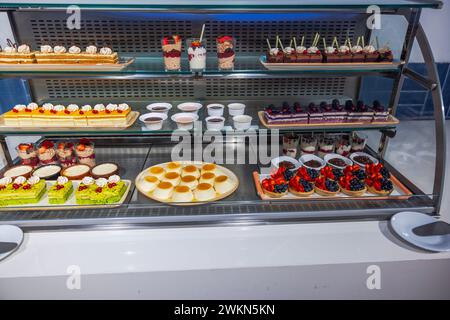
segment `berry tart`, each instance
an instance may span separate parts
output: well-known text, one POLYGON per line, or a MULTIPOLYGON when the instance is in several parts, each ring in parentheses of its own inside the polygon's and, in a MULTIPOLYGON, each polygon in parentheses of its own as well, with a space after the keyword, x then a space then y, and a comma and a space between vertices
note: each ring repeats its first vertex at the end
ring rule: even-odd
POLYGON ((353 165, 350 165, 346 167, 343 171, 343 172, 345 176, 350 175, 356 177, 358 180, 363 181, 366 179, 366 175, 365 171, 358 165, 357 164, 353 165))
POLYGON ((360 173, 359 169, 351 168, 356 166, 348 166, 344 171, 344 176, 340 177, 338 182, 342 192, 346 195, 356 197, 363 196, 367 190, 366 185, 365 187, 364 179, 360 179, 365 172, 360 173))
POLYGON ((344 174, 342 170, 335 168, 331 166, 326 166, 320 170, 320 176, 329 179, 329 180, 338 181, 344 174))
POLYGON ((288 182, 285 177, 285 172, 289 172, 284 168, 280 168, 268 178, 264 179, 261 184, 264 193, 270 197, 275 198, 279 198, 287 194, 288 188, 288 182))
POLYGON ((317 179, 316 180, 314 187, 315 192, 320 195, 329 197, 332 196, 336 196, 339 192, 340 188, 338 182, 334 180, 328 178, 324 176, 322 176, 317 179))
POLYGON ((314 184, 316 179, 319 177, 320 173, 320 171, 304 167, 301 167, 297 172, 296 176, 299 176, 309 182, 314 184))
POLYGON ((387 196, 393 192, 394 188, 393 184, 390 178, 391 174, 382 164, 370 164, 365 167, 367 177, 365 181, 369 192, 374 194, 387 196))
POLYGON ((289 182, 289 192, 294 195, 297 196, 302 197, 306 197, 311 196, 314 192, 314 185, 310 182, 305 179, 301 176, 299 175, 294 176, 289 182))

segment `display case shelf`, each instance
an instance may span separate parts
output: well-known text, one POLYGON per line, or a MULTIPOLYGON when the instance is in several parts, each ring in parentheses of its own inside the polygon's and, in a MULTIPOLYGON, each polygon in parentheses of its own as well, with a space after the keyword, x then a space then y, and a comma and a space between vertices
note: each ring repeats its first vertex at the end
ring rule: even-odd
MULTIPOLYGON (((123 78, 129 79, 136 78, 161 78, 184 77, 220 77, 229 78, 250 77, 275 76, 286 77, 293 76, 297 77, 326 76, 353 76, 374 75, 392 77, 396 75, 400 70, 401 63, 395 62, 392 64, 372 64, 368 65, 360 64, 341 66, 329 66, 325 63, 319 66, 301 68, 297 70, 270 70, 265 68, 259 61, 259 56, 237 56, 234 70, 219 70, 217 66, 217 59, 214 52, 210 52, 205 70, 202 74, 190 72, 187 59, 183 58, 180 71, 165 71, 162 57, 138 57, 131 65, 120 71, 49 71, 16 71, 12 69, 0 71, 1 77, 20 78, 108 78, 118 79, 123 78)), ((122 57, 125 59, 132 57, 122 57)))

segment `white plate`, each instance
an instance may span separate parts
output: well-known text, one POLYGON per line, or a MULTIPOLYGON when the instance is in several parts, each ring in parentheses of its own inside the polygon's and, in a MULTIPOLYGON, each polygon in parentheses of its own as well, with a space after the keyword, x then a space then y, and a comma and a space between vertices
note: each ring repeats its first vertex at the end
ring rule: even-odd
POLYGON ((439 252, 450 252, 450 234, 443 235, 423 236, 416 235, 412 230, 417 227, 439 221, 438 219, 422 213, 405 211, 395 214, 390 221, 392 228, 402 239, 418 247, 432 251, 439 252))
POLYGON ((279 163, 285 161, 292 163, 294 166, 294 168, 290 170, 297 170, 299 169, 301 165, 299 161, 298 161, 294 158, 287 156, 280 156, 275 158, 274 157, 271 161, 271 164, 274 169, 278 169, 279 167, 279 163))
POLYGON ((23 240, 23 233, 21 229, 16 226, 10 225, 4 225, 0 226, 0 243, 6 243, 11 246, 11 250, 4 252, 6 251, 0 251, 0 261, 4 259, 18 249, 21 244, 23 240))
POLYGON ((379 163, 379 160, 368 154, 364 152, 354 152, 348 157, 356 164, 358 164, 364 171, 365 165, 365 164, 359 162, 354 159, 354 157, 359 156, 365 156, 372 160, 372 161, 375 165, 379 163))

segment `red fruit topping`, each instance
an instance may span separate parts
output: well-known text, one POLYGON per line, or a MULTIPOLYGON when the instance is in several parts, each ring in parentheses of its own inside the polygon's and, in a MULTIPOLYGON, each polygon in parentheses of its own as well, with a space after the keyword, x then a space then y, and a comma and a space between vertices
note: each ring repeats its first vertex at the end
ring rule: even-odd
POLYGON ((29 184, 25 184, 27 185, 23 185, 23 189, 26 190, 31 189, 31 185, 29 184))
POLYGON ((64 188, 64 185, 62 185, 58 184, 57 186, 56 184, 56 190, 59 190, 64 188))
POLYGON ((92 111, 94 114, 98 114, 100 112, 98 110, 94 110, 92 111))
POLYGON ((54 147, 54 143, 49 140, 46 140, 42 142, 40 146, 42 148, 43 148, 47 149, 52 148, 54 147))
POLYGON ((37 110, 40 112, 38 113, 42 113, 46 112, 42 109, 37 110))
POLYGON ((31 112, 33 111, 29 109, 25 109, 25 112, 31 112))
POLYGON ((13 187, 15 190, 19 189, 21 185, 20 185, 16 183, 15 184, 14 182, 13 187))
POLYGON ((19 144, 18 147, 19 150, 22 151, 26 151, 32 147, 31 144, 19 144))
POLYGON ((164 37, 163 40, 163 45, 168 45, 169 43, 169 39, 166 37, 164 37))
POLYGON ((180 42, 181 40, 181 36, 177 35, 174 35, 173 38, 175 41, 176 42, 180 42))
POLYGON ((88 187, 84 185, 80 185, 78 189, 80 191, 84 191, 82 190, 88 189, 88 187))
POLYGON ((201 46, 201 42, 199 41, 194 41, 192 42, 191 43, 191 47, 200 47, 201 46))
POLYGON ((109 183, 108 186, 110 188, 112 188, 116 186, 118 184, 114 183, 109 183))
POLYGON ((124 111, 120 110, 117 110, 118 113, 122 113, 124 111))
POLYGON ((109 114, 112 112, 109 110, 105 110, 106 113, 109 114))
POLYGON ((0 190, 6 189, 6 186, 2 185, 0 185, 0 190))
POLYGON ((83 111, 79 111, 79 114, 82 115, 85 113, 83 111))
POLYGON ((58 112, 55 110, 50 110, 51 113, 56 114, 58 112))
POLYGON ((70 114, 70 111, 66 110, 63 112, 66 114, 70 114))
POLYGON ((97 193, 101 193, 103 189, 101 187, 97 187, 99 188, 96 188, 95 192, 97 193))
POLYGON ((230 41, 231 42, 233 38, 230 36, 222 36, 217 38, 217 42, 222 43, 226 41, 230 41))

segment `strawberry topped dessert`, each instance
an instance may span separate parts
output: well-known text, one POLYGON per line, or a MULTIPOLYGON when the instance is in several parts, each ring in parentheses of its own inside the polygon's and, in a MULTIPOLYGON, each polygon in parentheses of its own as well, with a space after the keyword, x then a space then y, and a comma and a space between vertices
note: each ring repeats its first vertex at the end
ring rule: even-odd
POLYGON ((321 176, 334 181, 338 181, 340 177, 341 177, 345 174, 340 170, 331 166, 326 166, 320 170, 320 174, 321 176))
POLYGON ((347 176, 347 175, 351 175, 357 178, 361 181, 364 181, 365 177, 366 179, 366 174, 362 168, 358 165, 354 164, 356 165, 351 165, 346 167, 343 171, 343 174, 347 176))
POLYGON ((181 51, 181 37, 177 35, 167 36, 162 39, 162 48, 164 60, 165 69, 168 71, 180 70, 181 66, 180 67, 181 51))
POLYGON ((38 150, 38 155, 40 162, 44 165, 53 164, 57 163, 56 153, 53 142, 49 140, 44 140, 44 141, 40 143, 38 150))
POLYGON ((322 176, 316 179, 314 188, 316 192, 317 193, 323 196, 333 196, 337 195, 340 189, 340 188, 337 181, 330 179, 325 176, 322 176))
POLYGON ((380 195, 389 195, 394 189, 393 183, 390 178, 390 173, 383 165, 379 163, 380 164, 370 164, 366 165, 366 169, 367 177, 365 181, 368 187, 369 192, 380 195))
POLYGON ((39 164, 39 160, 35 146, 31 143, 21 143, 16 148, 18 155, 21 160, 21 164, 26 165, 30 165, 34 167, 38 165, 39 164))
POLYGON ((224 70, 231 70, 234 68, 235 56, 234 45, 234 41, 233 37, 229 36, 221 36, 216 39, 217 51, 218 63, 219 69, 224 70))
POLYGON ((288 186, 288 182, 285 177, 286 168, 280 168, 274 173, 272 173, 270 177, 263 180, 261 184, 263 189, 264 193, 271 197, 278 198, 283 196, 287 194, 288 186))
POLYGON ((316 182, 315 181, 319 176, 319 171, 317 170, 312 169, 304 167, 302 167, 297 171, 297 175, 303 178, 307 181, 312 183, 316 182))
POLYGON ((313 184, 305 179, 301 176, 299 175, 295 175, 289 182, 289 192, 295 195, 303 197, 309 196, 313 194, 314 192, 314 188, 313 184))
POLYGON ((352 165, 354 166, 349 166, 344 169, 344 175, 338 179, 339 185, 343 193, 350 196, 362 196, 367 190, 364 182, 365 174, 363 170, 357 165, 352 165))

